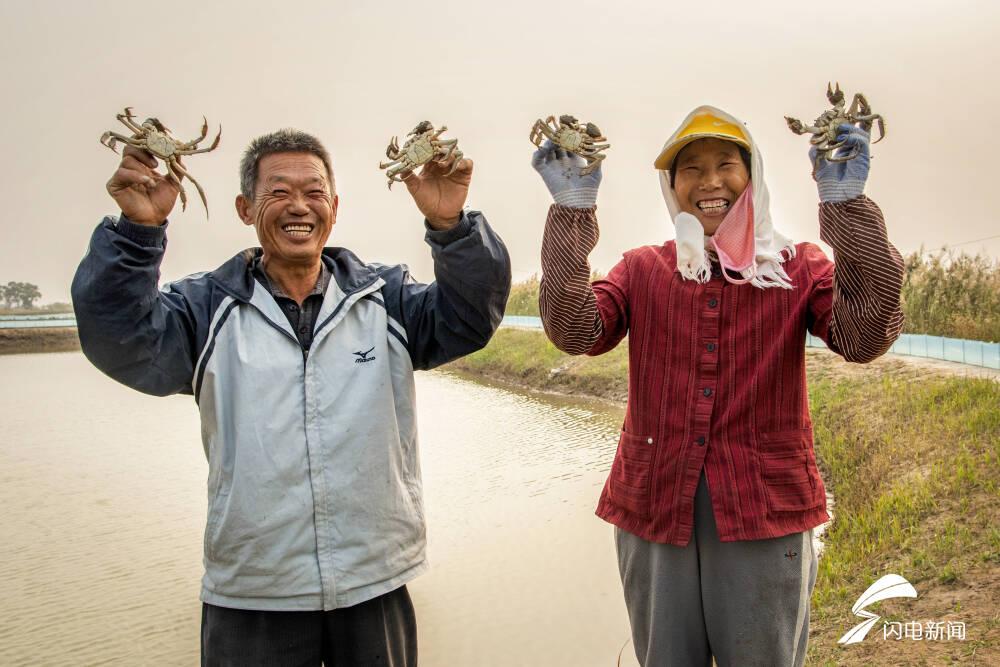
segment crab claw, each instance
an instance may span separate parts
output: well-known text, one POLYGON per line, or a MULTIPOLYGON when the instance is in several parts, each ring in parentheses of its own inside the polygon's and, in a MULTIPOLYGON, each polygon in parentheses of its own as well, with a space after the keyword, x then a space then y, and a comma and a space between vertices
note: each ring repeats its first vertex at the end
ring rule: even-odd
POLYGON ((109 131, 103 134, 100 139, 100 143, 108 147, 112 150, 117 154, 118 152, 116 148, 116 141, 112 135, 113 134, 109 131))
POLYGON ((879 130, 879 138, 871 143, 877 143, 885 138, 885 123, 884 119, 879 115, 876 122, 879 130))
POLYGON ((143 124, 148 123, 152 124, 154 128, 161 132, 170 133, 170 131, 157 117, 151 117, 146 119, 143 124))
POLYGON ((839 86, 839 82, 836 83, 835 89, 832 89, 830 84, 828 81, 828 89, 827 96, 829 101, 836 106, 840 104, 844 101, 844 95, 839 86))
POLYGON ((867 115, 871 114, 871 107, 866 98, 862 93, 858 93, 855 97, 854 103, 851 107, 857 106, 854 113, 861 115, 867 115))
MULTIPOLYGON (((220 123, 219 131, 217 135, 210 147, 209 150, 214 150, 218 145, 220 141, 221 137, 222 128, 220 123)), ((206 123, 206 130, 207 128, 207 121, 206 123)))
POLYGON ((805 130, 802 121, 794 118, 785 116, 786 122, 790 130, 796 134, 803 134, 805 130))
POLYGON ((398 137, 394 136, 388 145, 385 153, 387 157, 393 160, 397 158, 399 149, 397 138, 398 137))

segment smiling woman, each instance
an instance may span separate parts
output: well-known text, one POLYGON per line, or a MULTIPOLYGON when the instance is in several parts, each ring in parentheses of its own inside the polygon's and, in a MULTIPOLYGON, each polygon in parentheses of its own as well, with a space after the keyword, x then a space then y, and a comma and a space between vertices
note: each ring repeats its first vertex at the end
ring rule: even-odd
POLYGON ((701 222, 705 235, 710 236, 718 229, 730 207, 745 190, 750 181, 749 156, 743 158, 744 149, 734 142, 715 138, 704 138, 692 142, 681 150, 671 167, 671 181, 682 211, 692 214, 701 222))

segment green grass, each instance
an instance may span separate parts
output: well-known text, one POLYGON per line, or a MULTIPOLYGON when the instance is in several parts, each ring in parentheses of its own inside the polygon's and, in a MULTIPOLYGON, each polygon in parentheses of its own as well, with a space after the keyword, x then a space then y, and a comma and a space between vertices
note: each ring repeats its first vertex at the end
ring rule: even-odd
POLYGON ((558 351, 540 331, 504 328, 497 331, 488 346, 477 352, 449 364, 448 368, 472 375, 491 378, 540 390, 586 395, 623 401, 627 394, 627 374, 628 352, 627 341, 620 344, 613 352, 597 357, 574 357, 558 351))
MULTIPOLYGON (((811 375, 810 397, 816 434, 816 449, 828 484, 836 500, 836 520, 826 534, 826 551, 820 562, 813 607, 814 624, 823 640, 812 643, 810 653, 815 660, 842 659, 835 635, 857 622, 849 607, 868 584, 889 571, 904 575, 923 596, 939 587, 949 590, 985 583, 993 587, 990 597, 997 597, 996 576, 1000 547, 1000 533, 997 529, 1000 503, 1000 384, 990 380, 947 377, 915 378, 902 375, 881 377, 830 377, 822 369, 811 375)), ((905 610, 912 618, 916 607, 927 619, 946 613, 947 609, 884 603, 884 608, 905 610)), ((979 637, 979 652, 998 649, 995 627, 990 637, 979 637)))

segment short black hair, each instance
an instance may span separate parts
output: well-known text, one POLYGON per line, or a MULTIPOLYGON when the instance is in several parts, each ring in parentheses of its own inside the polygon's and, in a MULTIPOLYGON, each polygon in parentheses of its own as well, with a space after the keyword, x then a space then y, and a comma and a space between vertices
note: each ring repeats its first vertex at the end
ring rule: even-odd
MULTIPOLYGON (((680 156, 686 148, 696 142, 693 141, 678 152, 669 168, 669 182, 671 187, 673 187, 676 171, 676 166, 680 156)), ((741 159, 746 167, 748 174, 751 173, 751 153, 744 147, 742 145, 736 144, 740 154, 741 159)))
POLYGON ((259 163, 264 156, 276 153, 296 152, 313 154, 321 160, 325 166, 332 194, 336 189, 330 157, 322 143, 314 136, 292 128, 286 128, 255 138, 249 145, 243 155, 240 166, 240 174, 241 194, 248 200, 253 201, 258 173, 259 163))

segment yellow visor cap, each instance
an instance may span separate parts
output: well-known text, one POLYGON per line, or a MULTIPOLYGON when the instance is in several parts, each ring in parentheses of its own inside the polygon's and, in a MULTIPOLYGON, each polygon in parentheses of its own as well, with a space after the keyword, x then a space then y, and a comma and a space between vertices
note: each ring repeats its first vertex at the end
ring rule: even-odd
POLYGON ((653 163, 657 170, 668 170, 679 152, 690 143, 699 139, 711 137, 734 142, 750 151, 751 146, 743 129, 737 125, 709 114, 695 116, 662 151, 653 163))

